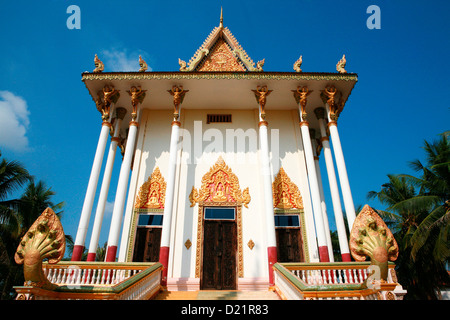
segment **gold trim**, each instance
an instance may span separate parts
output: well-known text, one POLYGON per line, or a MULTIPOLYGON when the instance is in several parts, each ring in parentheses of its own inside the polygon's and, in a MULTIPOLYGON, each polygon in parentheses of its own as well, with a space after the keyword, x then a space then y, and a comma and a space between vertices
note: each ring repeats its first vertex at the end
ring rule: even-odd
POLYGON ((195 277, 200 279, 201 271, 201 265, 203 254, 203 209, 207 206, 230 206, 236 208, 237 238, 238 260, 238 277, 243 277, 243 243, 242 220, 242 204, 247 208, 251 199, 248 188, 241 192, 238 179, 237 177, 226 164, 221 156, 218 160, 202 178, 202 185, 199 191, 193 186, 189 199, 192 207, 198 203, 197 234, 196 261, 195 272, 195 277))
POLYGON ((298 188, 296 184, 294 184, 286 173, 282 166, 280 168, 279 173, 275 176, 273 184, 272 182, 273 201, 274 208, 283 209, 304 209, 302 197, 298 188))
POLYGON ((150 208, 152 209, 157 208, 162 209, 164 208, 166 187, 166 183, 160 171, 159 167, 156 167, 153 172, 148 179, 140 188, 137 196, 136 196, 134 208, 137 209, 143 209, 150 208))

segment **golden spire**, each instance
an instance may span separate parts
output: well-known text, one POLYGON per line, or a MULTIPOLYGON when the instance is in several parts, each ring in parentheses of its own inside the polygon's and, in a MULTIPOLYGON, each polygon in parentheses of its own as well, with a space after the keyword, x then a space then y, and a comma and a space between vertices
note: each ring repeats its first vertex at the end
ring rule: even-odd
POLYGON ((221 6, 220 24, 219 27, 222 28, 223 28, 223 9, 221 6))

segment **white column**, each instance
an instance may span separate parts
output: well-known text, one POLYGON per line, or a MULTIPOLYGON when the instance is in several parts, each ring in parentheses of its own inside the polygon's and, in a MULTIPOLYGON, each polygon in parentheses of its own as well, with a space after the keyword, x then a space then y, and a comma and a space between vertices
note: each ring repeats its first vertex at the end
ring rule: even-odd
POLYGON ((339 243, 341 255, 343 261, 351 261, 348 242, 342 210, 338 186, 332 157, 332 154, 324 122, 324 114, 325 110, 323 108, 319 108, 315 110, 315 112, 318 119, 320 128, 323 151, 325 159, 331 195, 336 226, 338 234, 339 243))
POLYGON ((108 246, 106 256, 106 262, 114 262, 116 257, 117 250, 120 234, 126 195, 128 187, 128 183, 135 146, 138 128, 138 122, 132 120, 130 123, 127 141, 123 160, 119 176, 114 205, 108 241, 108 246))
POLYGON ((114 126, 114 133, 111 141, 107 160, 106 164, 96 211, 92 234, 88 253, 87 261, 95 261, 96 253, 98 245, 104 213, 108 195, 112 172, 113 170, 115 157, 118 143, 120 139, 119 137, 120 129, 121 124, 126 112, 126 108, 116 108, 116 120, 114 126))
POLYGON ((159 262, 163 264, 165 271, 163 271, 162 280, 163 285, 167 285, 167 276, 170 247, 170 241, 173 207, 173 203, 175 186, 175 182, 177 158, 177 149, 179 136, 180 122, 174 120, 172 123, 172 127, 170 144, 169 153, 168 176, 166 184, 166 191, 164 207, 163 221, 161 237, 160 254, 159 262))
MULTIPOLYGON (((319 256, 321 262, 329 262, 328 248, 325 233, 325 229, 323 219, 320 197, 319 187, 316 172, 313 153, 308 124, 309 123, 305 121, 301 121, 300 126, 305 154, 305 158, 307 166, 307 170, 312 202, 313 208, 313 212, 315 221, 317 238, 319 250, 319 256)), ((301 109, 300 112, 301 115, 301 109)))
POLYGON ((330 109, 327 103, 326 105, 329 121, 328 125, 333 146, 334 153, 336 161, 343 198, 348 224, 349 230, 351 230, 356 216, 354 205, 347 173, 344 157, 340 140, 336 121, 330 118, 330 109))
POLYGON ((277 262, 277 247, 275 229, 273 201, 272 179, 271 177, 270 164, 268 140, 268 123, 261 118, 260 115, 259 130, 260 150, 261 172, 263 181, 264 199, 265 220, 266 230, 266 244, 268 252, 269 282, 273 285, 273 277, 272 266, 277 262))
POLYGON ((84 245, 89 224, 90 217, 92 209, 102 164, 104 154, 109 134, 111 123, 105 120, 102 124, 102 127, 93 163, 83 206, 80 219, 71 260, 74 261, 80 261, 84 250, 84 245))
POLYGON ((317 151, 318 144, 315 140, 315 130, 310 128, 310 135, 312 136, 311 143, 312 141, 313 152, 318 183, 320 196, 321 204, 323 219, 325 234, 327 243, 330 262, 334 262, 334 256, 331 238, 329 223, 323 188, 322 179, 319 161, 319 157, 317 151))

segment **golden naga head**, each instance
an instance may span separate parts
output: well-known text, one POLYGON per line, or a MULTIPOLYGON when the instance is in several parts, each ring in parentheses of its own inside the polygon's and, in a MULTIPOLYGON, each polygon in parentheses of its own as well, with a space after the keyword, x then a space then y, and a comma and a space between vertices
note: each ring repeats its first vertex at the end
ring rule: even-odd
POLYGON ((392 233, 381 218, 374 209, 367 205, 366 204, 360 213, 359 213, 354 222, 350 235, 350 250, 353 257, 356 261, 365 261, 367 256, 370 258, 372 265, 377 265, 380 269, 381 280, 387 281, 388 269, 388 261, 395 261, 398 256, 398 245, 392 233))
POLYGON ((22 239, 18 247, 14 258, 17 264, 24 264, 24 270, 25 285, 43 288, 51 288, 54 286, 47 279, 42 269, 42 261, 48 258, 48 263, 53 264, 57 263, 63 258, 65 250, 65 237, 63 229, 59 219, 51 208, 47 208, 33 224, 22 239))

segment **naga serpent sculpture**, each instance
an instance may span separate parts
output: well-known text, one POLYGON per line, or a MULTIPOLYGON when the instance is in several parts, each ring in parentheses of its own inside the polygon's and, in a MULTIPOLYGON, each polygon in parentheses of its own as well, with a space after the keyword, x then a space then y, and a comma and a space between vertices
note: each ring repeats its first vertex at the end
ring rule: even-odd
POLYGON ((49 282, 42 269, 42 261, 48 258, 48 263, 53 264, 57 263, 63 258, 65 250, 65 237, 63 229, 59 219, 51 208, 47 208, 33 224, 23 237, 17 249, 15 256, 15 260, 17 264, 23 264, 24 275, 25 281, 24 285, 47 289, 51 289, 57 286, 49 282))
POLYGON ((355 220, 350 235, 350 250, 353 257, 356 261, 365 261, 367 256, 371 259, 371 264, 379 267, 381 281, 387 281, 388 273, 388 261, 395 261, 398 256, 398 245, 392 233, 378 214, 369 206, 366 204, 355 220))

